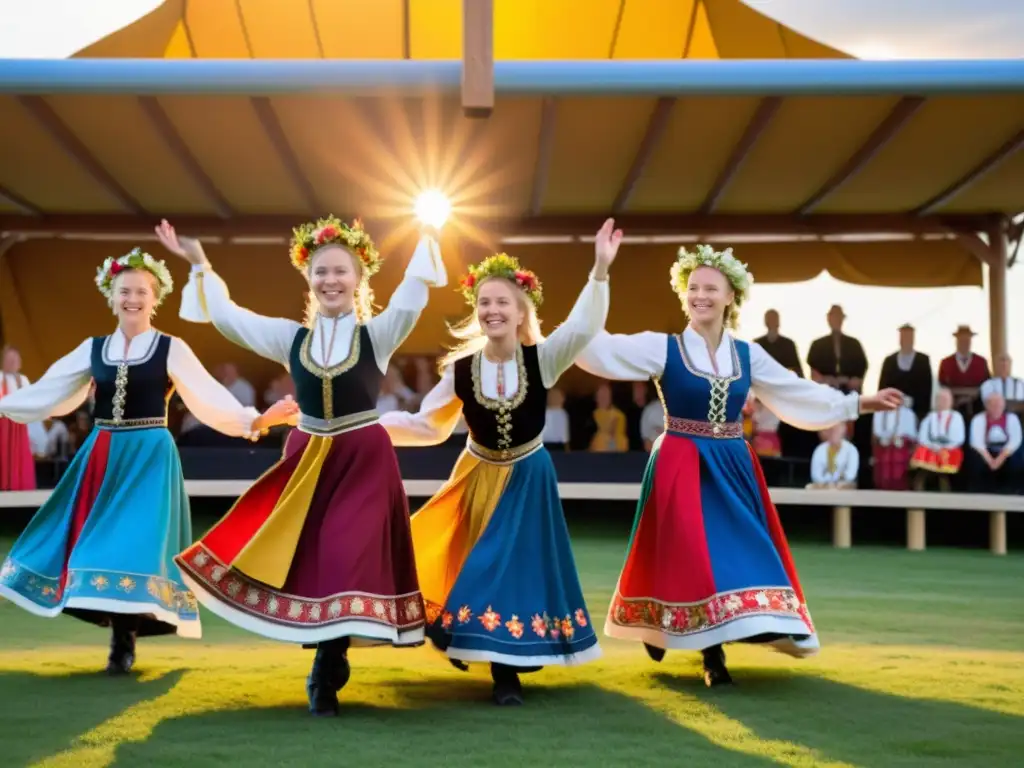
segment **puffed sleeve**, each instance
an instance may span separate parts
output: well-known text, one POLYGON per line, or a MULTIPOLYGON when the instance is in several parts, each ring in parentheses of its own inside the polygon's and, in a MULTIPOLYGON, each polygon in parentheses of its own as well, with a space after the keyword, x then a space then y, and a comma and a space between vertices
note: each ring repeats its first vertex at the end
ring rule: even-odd
POLYGON ((437 241, 428 234, 420 238, 402 281, 392 295, 386 308, 367 323, 367 328, 373 343, 376 362, 381 372, 386 372, 390 358, 411 332, 427 303, 429 287, 444 287, 447 283, 447 276, 437 241))
POLYGON ((232 437, 253 437, 252 425, 260 414, 255 408, 242 406, 234 396, 208 372, 188 345, 180 339, 172 338, 168 358, 168 373, 186 407, 199 421, 217 431, 232 437))
POLYGON ((37 382, 19 389, 0 399, 0 415, 24 424, 70 413, 83 403, 88 395, 91 379, 91 362, 92 340, 87 339, 69 354, 56 361, 37 382))
POLYGON ((596 376, 607 379, 633 381, 641 381, 662 376, 665 368, 667 344, 667 334, 648 331, 636 334, 611 334, 602 330, 575 359, 576 365, 583 370, 596 376))
POLYGON ((568 318, 539 345, 538 358, 543 384, 548 389, 552 388, 565 370, 572 366, 574 360, 605 326, 609 305, 609 281, 595 279, 591 276, 576 302, 568 318))
POLYGON ((451 436, 462 412, 462 402, 455 393, 453 368, 449 366, 445 370, 440 380, 423 399, 418 412, 391 411, 381 415, 380 422, 388 433, 394 445, 400 447, 417 447, 441 444, 451 436))
POLYGON ((838 423, 856 420, 859 415, 859 397, 857 393, 844 394, 834 388, 799 377, 776 361, 757 343, 749 343, 752 387, 757 398, 781 420, 803 430, 822 430, 838 423))
POLYGON ((239 306, 231 300, 227 286, 209 265, 193 265, 190 273, 189 280, 182 292, 180 316, 187 321, 199 323, 211 322, 224 337, 238 345, 288 368, 292 342, 301 325, 293 320, 282 318, 272 318, 260 315, 239 306))

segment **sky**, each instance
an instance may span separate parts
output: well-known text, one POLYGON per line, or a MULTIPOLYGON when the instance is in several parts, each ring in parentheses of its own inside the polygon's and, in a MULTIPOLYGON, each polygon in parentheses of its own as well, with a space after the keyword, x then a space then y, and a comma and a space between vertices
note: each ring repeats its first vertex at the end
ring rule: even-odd
MULTIPOLYGON (((741 0, 749 6, 810 37, 860 58, 1024 58, 1024 0, 741 0)), ((761 319, 766 308, 776 308, 781 312, 784 333, 794 338, 804 356, 812 339, 827 332, 825 316, 831 303, 843 304, 847 315, 846 331, 862 340, 869 358, 868 389, 873 391, 883 358, 896 348, 898 326, 907 321, 918 327, 918 347, 936 360, 952 351, 952 332, 958 324, 968 324, 978 331, 975 348, 988 356, 989 345, 987 293, 981 288, 961 288, 904 290, 847 285, 823 273, 808 284, 756 284, 742 318, 741 336, 754 337, 762 332, 761 319)), ((0 0, 0 58, 64 58, 152 10, 161 0, 0 0)), ((1024 305, 1009 302, 1009 344, 1011 353, 1019 362, 1017 374, 1024 373, 1024 331, 1024 305)), ((1024 295, 1024 266, 1009 272, 1008 295, 1024 295)), ((742 259, 741 244, 735 250, 742 259)))

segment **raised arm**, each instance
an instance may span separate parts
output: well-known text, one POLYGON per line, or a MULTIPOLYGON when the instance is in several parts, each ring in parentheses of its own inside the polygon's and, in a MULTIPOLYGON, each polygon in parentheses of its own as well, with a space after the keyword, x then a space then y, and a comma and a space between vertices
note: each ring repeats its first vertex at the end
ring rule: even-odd
POLYGON ((226 284, 213 270, 199 241, 193 238, 178 237, 173 228, 165 220, 156 230, 158 237, 168 250, 192 264, 188 282, 183 290, 179 316, 190 322, 203 323, 211 322, 222 335, 234 343, 261 356, 275 361, 288 368, 291 345, 301 325, 293 320, 262 316, 241 307, 231 300, 226 284))
POLYGON ((92 339, 87 339, 74 350, 54 363, 38 381, 13 392, 0 399, 0 415, 17 422, 26 424, 51 417, 65 415, 73 411, 84 402, 88 394, 91 380, 91 361, 92 339))
POLYGON ((462 412, 462 402, 455 393, 453 368, 449 366, 445 370, 440 381, 425 396, 417 413, 412 413, 401 411, 390 411, 380 416, 380 423, 386 430, 394 445, 400 447, 420 447, 440 444, 451 436, 462 412))
POLYGON ((390 358, 411 332, 427 303, 429 287, 444 287, 447 283, 447 277, 437 240, 432 235, 424 233, 420 238, 402 281, 392 295, 386 308, 368 322, 367 329, 373 342, 376 363, 382 372, 386 372, 390 358))

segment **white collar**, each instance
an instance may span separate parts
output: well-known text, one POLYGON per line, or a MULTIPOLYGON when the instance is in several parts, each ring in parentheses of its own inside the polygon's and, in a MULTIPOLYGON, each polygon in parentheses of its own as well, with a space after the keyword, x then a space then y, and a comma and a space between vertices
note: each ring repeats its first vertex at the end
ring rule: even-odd
MULTIPOLYGON (((703 348, 707 348, 705 339, 690 326, 688 325, 682 333, 684 340, 703 348)), ((728 348, 731 342, 731 335, 728 329, 724 329, 718 348, 715 351, 716 355, 723 347, 728 348)))

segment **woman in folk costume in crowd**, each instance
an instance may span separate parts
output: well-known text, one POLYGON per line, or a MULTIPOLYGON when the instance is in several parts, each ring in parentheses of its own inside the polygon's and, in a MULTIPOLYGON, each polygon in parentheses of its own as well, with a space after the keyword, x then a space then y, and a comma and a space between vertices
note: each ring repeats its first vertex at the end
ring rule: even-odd
POLYGON ((575 357, 603 327, 609 306, 607 274, 623 236, 609 219, 597 235, 595 268, 567 320, 546 339, 541 335, 536 311, 543 297, 538 279, 505 253, 492 256, 472 268, 463 282, 463 294, 475 312, 451 331, 462 343, 442 360, 442 379, 425 397, 418 414, 390 412, 380 419, 397 446, 432 445, 445 442, 463 415, 471 436, 448 481, 411 520, 420 582, 427 608, 428 636, 456 667, 466 670, 466 662, 490 662, 494 701, 500 705, 523 703, 519 674, 546 666, 579 664, 599 657, 600 646, 583 598, 562 511, 553 464, 542 442, 548 392, 575 357))
POLYGON ((911 469, 916 471, 913 483, 915 490, 924 490, 935 482, 941 491, 951 491, 950 478, 959 472, 964 460, 963 446, 966 440, 965 420, 960 412, 953 409, 954 399, 952 391, 946 387, 940 387, 935 394, 934 408, 921 422, 917 437, 917 444, 910 462, 911 469))
POLYGON ((649 459, 626 560, 610 608, 604 633, 612 637, 643 641, 652 659, 660 662, 666 649, 703 650, 706 685, 731 682, 721 644, 738 641, 771 643, 776 649, 799 657, 816 652, 819 643, 777 513, 769 495, 758 460, 742 436, 741 413, 750 391, 781 419, 801 429, 818 430, 858 417, 858 413, 896 408, 902 396, 892 389, 867 398, 802 379, 773 360, 758 344, 737 340, 729 330, 736 327, 739 307, 747 297, 753 279, 728 248, 724 253, 702 244, 692 253, 681 248, 670 279, 690 322, 682 334, 599 335, 577 359, 577 365, 603 378, 633 380, 654 379, 666 408, 666 430, 649 459))
POLYGON ((172 290, 172 279, 164 263, 137 248, 122 258, 108 258, 98 272, 96 283, 119 321, 113 334, 88 339, 50 367, 41 379, 0 400, 0 415, 24 423, 73 412, 85 399, 95 380, 95 426, 48 500, 42 505, 12 549, 0 571, 0 595, 38 616, 53 617, 63 612, 98 625, 112 627, 112 641, 107 670, 112 674, 128 673, 135 660, 135 637, 174 633, 187 638, 200 638, 200 621, 195 598, 187 588, 172 558, 192 541, 189 507, 177 448, 166 427, 168 398, 176 390, 197 419, 226 435, 255 439, 270 427, 287 421, 295 411, 295 402, 283 401, 262 414, 243 406, 207 372, 185 342, 155 330, 150 323, 156 308, 172 290))
POLYGON ((821 489, 856 489, 860 462, 859 454, 854 444, 847 439, 847 424, 839 423, 821 432, 820 436, 822 440, 812 455, 810 469, 811 482, 806 487, 821 489))
POLYGON ((178 237, 166 221, 156 230, 165 247, 192 263, 192 276, 183 296, 182 317, 211 322, 228 339, 287 368, 294 381, 299 408, 298 427, 288 438, 283 458, 262 476, 205 536, 176 559, 201 604, 232 623, 264 637, 317 648, 307 685, 310 709, 314 715, 337 715, 338 693, 351 675, 347 654, 350 645, 420 646, 424 639, 424 615, 409 530, 408 505, 394 450, 374 408, 391 356, 413 328, 427 302, 429 285, 446 285, 446 276, 436 239, 424 233, 402 280, 383 313, 372 316, 369 280, 381 267, 382 257, 358 221, 352 227, 332 217, 297 227, 291 243, 291 262, 307 278, 310 289, 307 323, 261 316, 235 305, 197 240, 178 237))
POLYGON ((910 462, 915 450, 918 429, 917 418, 911 406, 912 401, 911 397, 904 395, 904 403, 896 411, 874 413, 872 425, 872 463, 874 488, 880 490, 908 490, 910 462))
MULTIPOLYGON (((0 416, 0 491, 17 491, 32 490, 36 488, 35 464, 27 425, 0 416)), ((13 347, 7 346, 2 349, 2 368, 0 368, 0 408, 2 408, 4 398, 29 385, 29 379, 20 373, 21 359, 18 350, 13 347)))

